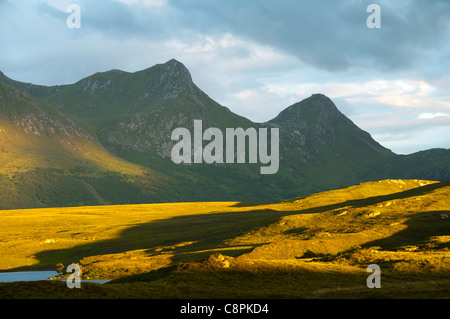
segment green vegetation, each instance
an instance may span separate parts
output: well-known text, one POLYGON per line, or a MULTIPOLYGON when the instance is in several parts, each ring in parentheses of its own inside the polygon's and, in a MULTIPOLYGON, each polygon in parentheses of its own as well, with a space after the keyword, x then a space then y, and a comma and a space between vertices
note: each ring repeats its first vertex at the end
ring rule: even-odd
POLYGON ((321 94, 316 94, 287 108, 267 123, 255 123, 232 112, 212 99, 195 85, 188 70, 179 61, 171 60, 140 71, 132 73, 115 70, 97 73, 72 84, 48 87, 14 81, 0 73, 0 196, 0 209, 43 207, 60 207, 80 205, 128 204, 193 201, 244 201, 277 202, 287 198, 345 187, 363 182, 392 178, 421 179, 444 181, 450 179, 450 150, 429 150, 409 155, 396 155, 378 143, 341 113, 330 99, 321 94), (170 158, 172 145, 171 132, 178 127, 192 128, 194 119, 202 119, 204 128, 215 127, 221 129, 240 127, 244 128, 278 127, 280 131, 280 168, 277 174, 262 176, 259 171, 260 164, 210 165, 205 164, 175 165, 170 158))
POLYGON ((343 115, 328 97, 317 94, 291 106, 267 123, 254 123, 233 113, 210 98, 193 83, 188 70, 179 62, 172 60, 139 72, 129 73, 117 70, 95 74, 70 85, 47 87, 17 82, 0 74, 0 210, 0 271, 61 269, 74 262, 81 265, 85 279, 114 279, 106 285, 84 284, 82 289, 68 290, 63 282, 18 283, 0 284, 0 297, 7 298, 298 298, 404 298, 449 298, 449 182, 433 182, 421 180, 444 181, 450 178, 450 150, 438 149, 402 156, 385 149, 343 115), (205 127, 280 128, 280 171, 274 175, 259 175, 259 165, 175 165, 170 159, 172 129, 179 127, 192 129, 193 119, 202 119, 205 127), (366 267, 373 262, 382 267, 382 289, 368 289, 366 267))
POLYGON ((450 182, 441 183, 413 180, 384 180, 296 198, 275 204, 233 202, 213 202, 83 207, 9 211, 0 211, 2 217, 0 251, 1 260, 0 269, 7 270, 53 269, 76 262, 82 267, 83 277, 91 279, 116 279, 104 285, 83 283, 81 289, 68 289, 63 282, 11 283, 0 284, 0 298, 278 298, 448 298, 450 278, 450 229, 448 216, 450 215, 450 182), (374 263, 381 267, 381 289, 370 289, 366 287, 367 266, 374 263))

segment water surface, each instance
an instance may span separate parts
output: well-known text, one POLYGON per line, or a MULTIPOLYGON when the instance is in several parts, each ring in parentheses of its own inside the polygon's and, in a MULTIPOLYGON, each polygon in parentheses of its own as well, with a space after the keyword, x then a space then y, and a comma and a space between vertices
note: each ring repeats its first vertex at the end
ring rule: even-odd
POLYGON ((7 282, 28 281, 36 281, 45 280, 53 276, 55 276, 59 274, 55 271, 28 271, 24 272, 10 272, 0 273, 0 282, 7 282))
MULTIPOLYGON (((31 281, 37 281, 46 280, 54 276, 56 276, 59 274, 55 271, 27 271, 23 272, 8 272, 0 273, 0 282, 10 282, 31 281)), ((95 283, 104 284, 110 280, 80 280, 83 282, 95 283)), ((66 279, 62 279, 59 281, 66 281, 66 279)))

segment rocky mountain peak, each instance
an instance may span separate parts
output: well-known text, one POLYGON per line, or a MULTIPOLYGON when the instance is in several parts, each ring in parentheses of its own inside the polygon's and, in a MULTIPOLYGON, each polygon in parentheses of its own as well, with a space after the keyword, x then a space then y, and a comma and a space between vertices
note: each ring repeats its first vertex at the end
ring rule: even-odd
POLYGON ((332 100, 328 97, 322 94, 313 94, 310 98, 306 100, 301 111, 306 114, 316 115, 318 120, 324 122, 337 123, 345 117, 338 109, 332 100))
POLYGON ((159 77, 159 83, 164 91, 165 99, 169 98, 173 98, 177 96, 181 93, 192 92, 195 88, 191 75, 188 69, 181 63, 174 59, 172 59, 162 65, 161 66, 159 77))
POLYGON ((164 70, 173 76, 182 76, 192 80, 190 74, 189 70, 180 62, 175 59, 172 59, 163 64, 164 70))
POLYGON ((270 121, 274 123, 307 123, 314 123, 325 120, 328 121, 338 120, 342 115, 333 102, 326 96, 322 94, 313 94, 312 96, 290 106, 281 112, 277 117, 270 121))

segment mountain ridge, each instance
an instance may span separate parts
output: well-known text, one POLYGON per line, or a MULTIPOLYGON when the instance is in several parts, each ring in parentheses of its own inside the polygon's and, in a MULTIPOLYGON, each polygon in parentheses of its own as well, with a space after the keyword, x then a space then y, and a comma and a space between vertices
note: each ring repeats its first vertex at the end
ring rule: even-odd
MULTIPOLYGON (((427 179, 445 180, 450 178, 450 150, 430 150, 408 156, 397 155, 374 140, 369 133, 361 129, 340 112, 332 100, 319 92, 286 108, 271 120, 264 123, 256 123, 232 112, 212 99, 196 86, 188 69, 181 63, 174 59, 133 73, 117 70, 98 72, 71 84, 48 87, 14 81, 0 74, 0 81, 33 96, 51 110, 63 114, 81 128, 112 157, 134 165, 149 174, 147 180, 126 185, 130 190, 145 189, 152 191, 128 199, 99 185, 99 193, 107 202, 120 203, 124 200, 133 200, 139 203, 154 202, 230 200, 257 201, 276 201, 311 193, 344 187, 367 181, 394 178, 427 179), (175 128, 184 127, 192 132, 195 119, 203 120, 203 128, 216 127, 220 129, 241 127, 245 129, 249 128, 280 127, 280 171, 272 176, 260 176, 258 166, 247 164, 232 165, 216 164, 177 165, 171 162, 171 149, 176 142, 171 140, 171 133, 175 128), (117 198, 111 197, 113 192, 117 198)), ((93 185, 89 181, 93 191, 98 191, 93 185)), ((117 178, 124 181, 123 176, 117 178)))
POLYGON ((196 102, 202 106, 207 96, 193 83, 190 73, 184 65, 173 58, 164 64, 158 64, 143 70, 132 72, 128 72, 115 69, 103 72, 97 72, 72 84, 49 86, 37 85, 15 81, 4 75, 0 77, 0 81, 15 87, 40 99, 63 112, 85 118, 107 118, 138 113, 159 105, 170 99, 174 99, 183 94, 196 94, 201 96, 196 102))

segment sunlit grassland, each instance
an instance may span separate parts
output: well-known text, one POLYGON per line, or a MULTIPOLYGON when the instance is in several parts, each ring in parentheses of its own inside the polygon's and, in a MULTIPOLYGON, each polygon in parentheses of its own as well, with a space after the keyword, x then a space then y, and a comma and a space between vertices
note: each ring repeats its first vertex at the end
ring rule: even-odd
POLYGON ((67 265, 75 262, 81 265, 84 278, 116 279, 105 285, 84 284, 82 289, 73 291, 60 282, 20 283, 0 284, 0 297, 71 298, 97 297, 102 298, 358 298, 364 297, 407 298, 448 298, 450 283, 450 220, 444 216, 450 216, 450 182, 441 183, 411 180, 388 180, 368 183, 271 204, 263 203, 216 202, 105 206, 0 211, 0 269, 4 271, 20 270, 55 269, 58 262, 67 265), (368 289, 366 285, 367 265, 377 263, 382 268, 382 289, 368 289))
MULTIPOLYGON (((191 223, 201 222, 201 215, 218 213, 222 212, 245 211, 245 209, 232 207, 235 203, 226 202, 224 203, 192 203, 102 206, 67 208, 61 208, 14 210, 1 211, 0 240, 0 269, 4 270, 30 266, 39 268, 54 269, 56 263, 61 262, 65 263, 79 261, 75 258, 86 257, 78 253, 76 248, 92 244, 92 249, 101 253, 115 248, 104 243, 112 241, 118 244, 122 244, 132 249, 141 246, 140 242, 157 244, 177 240, 175 238, 188 239, 191 234, 185 231, 191 225, 183 225, 183 220, 167 227, 176 229, 170 233, 174 238, 165 237, 163 231, 159 232, 157 238, 150 232, 137 235, 130 234, 134 241, 124 242, 120 240, 121 233, 138 226, 184 216, 196 216, 191 223), (54 252, 42 260, 37 259, 35 255, 49 250, 54 252), (95 247, 96 242, 99 246, 95 247)), ((193 232, 200 231, 194 227, 193 232)))

